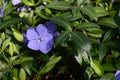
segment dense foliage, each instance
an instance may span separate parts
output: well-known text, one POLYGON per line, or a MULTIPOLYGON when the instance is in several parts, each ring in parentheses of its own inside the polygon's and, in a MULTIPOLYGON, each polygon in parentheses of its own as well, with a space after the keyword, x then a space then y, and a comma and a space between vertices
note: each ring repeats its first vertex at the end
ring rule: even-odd
POLYGON ((120 57, 120 0, 0 0, 0 78, 3 80, 115 80, 115 77, 119 80, 120 77, 116 77, 120 72, 120 57))

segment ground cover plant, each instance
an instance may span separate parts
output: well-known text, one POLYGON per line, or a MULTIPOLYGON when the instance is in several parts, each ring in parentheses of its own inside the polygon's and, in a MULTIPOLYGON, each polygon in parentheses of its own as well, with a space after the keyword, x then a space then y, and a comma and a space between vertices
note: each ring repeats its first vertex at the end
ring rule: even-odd
POLYGON ((0 0, 0 79, 3 80, 120 80, 120 0, 0 0))

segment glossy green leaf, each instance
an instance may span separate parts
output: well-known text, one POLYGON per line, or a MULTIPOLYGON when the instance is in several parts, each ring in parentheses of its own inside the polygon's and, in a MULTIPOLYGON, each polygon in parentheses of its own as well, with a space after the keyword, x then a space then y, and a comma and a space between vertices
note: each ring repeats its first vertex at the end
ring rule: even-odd
POLYGON ((103 44, 100 44, 99 49, 99 58, 101 62, 106 54, 107 50, 107 46, 103 44))
POLYGON ((31 2, 28 0, 21 0, 25 5, 30 6, 35 6, 35 4, 33 0, 31 2))
POLYGON ((86 34, 91 37, 96 38, 101 38, 102 36, 102 34, 98 34, 87 32, 86 34))
POLYGON ((9 48, 9 53, 12 57, 14 53, 14 44, 12 43, 10 43, 9 48))
POLYGON ((106 63, 102 65, 102 66, 105 72, 106 71, 116 71, 118 69, 116 68, 115 67, 113 64, 109 63, 106 63))
POLYGON ((81 12, 86 15, 89 16, 90 19, 93 19, 97 21, 97 17, 96 13, 94 9, 94 7, 90 6, 86 6, 81 8, 80 7, 81 12))
POLYGON ((117 31, 115 30, 110 30, 106 31, 106 32, 103 38, 103 42, 102 40, 103 43, 109 40, 115 35, 117 31))
POLYGON ((94 7, 97 17, 103 17, 109 15, 109 13, 102 7, 94 7))
POLYGON ((59 57, 56 57, 47 62, 45 65, 39 72, 40 75, 44 74, 48 72, 53 69, 56 63, 60 61, 62 57, 61 56, 57 56, 59 57))
POLYGON ((81 24, 80 25, 78 28, 79 29, 87 29, 96 28, 94 29, 98 28, 97 29, 101 27, 98 25, 98 24, 90 22, 84 22, 81 24))
POLYGON ((55 40, 55 44, 56 46, 62 43, 69 37, 69 33, 71 33, 69 31, 65 31, 61 33, 55 40))
POLYGON ((20 70, 19 76, 20 80, 26 80, 26 73, 22 67, 20 70))
POLYGON ((2 49, 4 52, 4 49, 8 46, 10 42, 10 38, 9 38, 5 40, 2 45, 2 49))
POLYGON ((46 7, 59 10, 65 10, 70 9, 70 5, 66 2, 58 1, 60 2, 53 2, 47 5, 46 7))
POLYGON ((16 39, 21 42, 23 42, 23 38, 24 40, 22 33, 21 33, 14 28, 12 28, 13 34, 16 39))
POLYGON ((67 21, 62 17, 53 17, 51 18, 50 19, 50 20, 59 25, 60 26, 61 26, 65 29, 71 31, 72 31, 71 27, 69 22, 67 21))
POLYGON ((112 73, 107 73, 101 77, 100 80, 116 80, 115 77, 116 76, 112 73))
POLYGON ((113 18, 103 18, 99 20, 98 23, 100 25, 112 28, 118 28, 118 26, 113 18))
POLYGON ((100 62, 92 58, 90 58, 90 65, 94 70, 98 76, 102 76, 104 73, 104 71, 101 64, 100 63, 100 62))
POLYGON ((1 23, 0 28, 0 29, 4 29, 11 26, 12 25, 13 25, 20 22, 24 21, 24 19, 18 18, 10 18, 1 23))
POLYGON ((73 32, 71 33, 72 39, 76 44, 77 45, 82 49, 88 52, 90 52, 90 43, 88 37, 85 37, 87 36, 80 32, 73 32))

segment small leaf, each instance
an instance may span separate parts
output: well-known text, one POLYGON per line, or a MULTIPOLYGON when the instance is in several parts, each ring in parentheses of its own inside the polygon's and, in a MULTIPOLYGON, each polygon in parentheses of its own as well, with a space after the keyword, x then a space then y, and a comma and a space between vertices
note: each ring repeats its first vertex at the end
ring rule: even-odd
POLYGON ((94 9, 94 7, 90 6, 86 6, 79 9, 82 11, 83 15, 84 14, 88 16, 89 16, 90 19, 93 19, 97 21, 97 17, 96 13, 94 9))
POLYGON ((69 22, 67 21, 62 17, 54 17, 50 18, 50 20, 59 25, 60 26, 61 26, 67 30, 72 31, 71 27, 69 22))
POLYGON ((87 32, 86 34, 94 38, 101 38, 102 36, 102 34, 98 34, 92 33, 87 32))
POLYGON ((118 28, 118 26, 113 18, 103 18, 99 20, 98 23, 100 25, 112 28, 118 28))
POLYGON ((59 10, 65 10, 70 9, 70 5, 66 2, 60 1, 56 1, 58 2, 52 2, 46 6, 46 7, 59 10))
POLYGON ((11 26, 12 25, 16 24, 16 23, 24 21, 24 19, 18 18, 10 18, 1 23, 0 28, 0 29, 4 29, 11 26))
POLYGON ((10 42, 10 38, 9 38, 5 40, 2 45, 2 49, 4 52, 4 49, 8 46, 10 42))
POLYGON ((22 67, 20 70, 19 76, 20 80, 26 80, 26 73, 22 67))
POLYGON ((106 71, 116 71, 118 69, 116 68, 115 67, 113 64, 109 63, 106 63, 102 65, 102 66, 105 72, 106 71))
POLYGON ((56 46, 62 43, 69 37, 69 33, 71 33, 69 31, 65 31, 61 33, 55 40, 55 44, 56 46))
POLYGON ((97 17, 103 17, 109 15, 109 13, 102 7, 94 7, 97 17))
POLYGON ((103 43, 109 40, 115 35, 117 31, 115 30, 110 30, 106 31, 106 32, 103 38, 103 42, 102 40, 103 43))
POLYGON ((90 22, 84 22, 77 28, 80 29, 86 29, 97 28, 97 29, 101 27, 98 25, 98 24, 90 22))
POLYGON ((9 48, 9 53, 12 57, 13 56, 14 50, 14 44, 12 43, 10 43, 9 48))
POLYGON ((1 38, 3 42, 5 39, 5 34, 4 31, 1 35, 1 38))
POLYGON ((87 67, 87 69, 85 70, 87 74, 88 75, 84 78, 87 80, 90 80, 91 77, 94 73, 93 69, 91 67, 87 67))
POLYGON ((107 73, 101 77, 100 80, 116 80, 115 77, 116 76, 112 73, 107 73))
POLYGON ((102 60, 106 54, 107 50, 107 49, 106 45, 102 44, 100 44, 99 49, 99 58, 101 62, 102 60))
POLYGON ((52 69, 54 68, 55 64, 59 61, 61 61, 59 60, 63 57, 60 56, 58 57, 56 57, 47 62, 45 65, 39 72, 40 75, 44 74, 48 72, 52 69))
POLYGON ((16 39, 21 42, 23 42, 23 35, 18 31, 14 28, 12 28, 13 34, 16 39))
POLYGON ((102 76, 104 73, 104 71, 99 61, 96 60, 92 58, 90 58, 90 65, 94 70, 98 76, 102 76))
POLYGON ((90 44, 89 39, 86 37, 87 36, 80 32, 79 33, 77 32, 73 32, 71 33, 72 39, 76 44, 77 45, 82 49, 88 52, 89 54, 90 50, 90 44))
POLYGON ((33 0, 31 1, 33 2, 31 2, 27 0, 22 0, 23 3, 28 6, 35 6, 35 2, 34 4, 33 0))

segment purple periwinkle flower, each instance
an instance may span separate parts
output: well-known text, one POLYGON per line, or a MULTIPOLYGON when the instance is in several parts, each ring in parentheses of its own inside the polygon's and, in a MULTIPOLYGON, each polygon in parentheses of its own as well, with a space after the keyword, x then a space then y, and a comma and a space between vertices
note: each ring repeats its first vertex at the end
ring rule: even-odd
POLYGON ((46 22, 46 27, 48 28, 48 32, 54 36, 55 37, 59 35, 59 33, 60 32, 56 31, 56 26, 53 22, 49 21, 46 22))
POLYGON ((21 0, 12 0, 12 3, 14 6, 19 4, 20 2, 21 4, 21 0))
POLYGON ((120 80, 120 70, 117 70, 115 74, 116 80, 120 80))
POLYGON ((28 6, 24 5, 24 6, 17 8, 17 10, 18 12, 23 11, 31 11, 31 8, 28 6))
POLYGON ((48 34, 48 30, 45 25, 41 24, 39 24, 35 29, 33 28, 29 28, 26 33, 26 35, 24 34, 25 39, 28 40, 28 45, 27 43, 28 48, 32 49, 33 50, 39 50, 43 53, 45 54, 49 52, 53 47, 54 42, 53 35, 49 33, 48 34))
POLYGON ((3 17, 4 15, 4 9, 2 8, 0 8, 0 17, 3 17))

